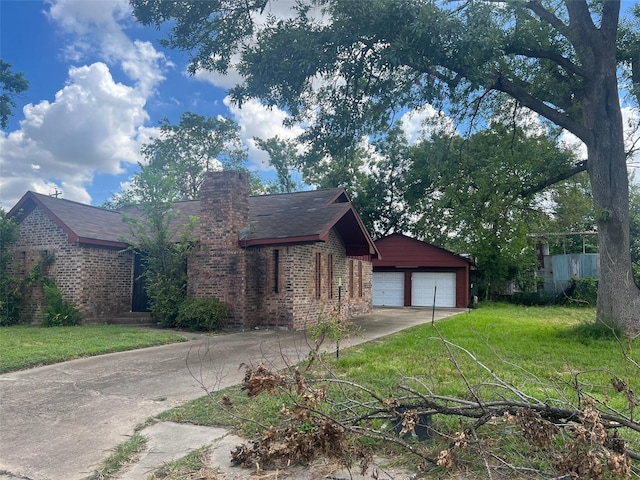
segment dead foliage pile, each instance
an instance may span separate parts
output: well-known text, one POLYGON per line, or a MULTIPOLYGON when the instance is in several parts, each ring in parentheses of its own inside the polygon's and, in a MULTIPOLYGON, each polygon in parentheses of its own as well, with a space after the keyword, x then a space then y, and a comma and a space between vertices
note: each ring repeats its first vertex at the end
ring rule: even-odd
MULTIPOLYGON (((513 399, 483 401, 474 394, 471 400, 426 395, 406 386, 401 388, 406 395, 395 398, 383 398, 363 387, 330 375, 320 380, 307 380, 298 368, 282 371, 273 371, 261 363, 254 367, 244 365, 245 374, 241 389, 251 397, 263 394, 286 393, 289 402, 280 409, 284 420, 281 425, 266 429, 262 436, 237 447, 232 453, 232 464, 248 468, 279 469, 298 464, 307 465, 320 456, 350 467, 357 461, 363 474, 371 464, 372 452, 350 439, 356 435, 369 437, 399 446, 419 458, 418 467, 424 473, 447 475, 447 471, 466 470, 481 458, 486 469, 499 477, 503 475, 521 478, 549 478, 600 480, 607 478, 629 478, 634 471, 632 461, 638 454, 629 450, 617 431, 624 426, 640 433, 640 424, 627 415, 602 412, 592 398, 581 395, 579 408, 562 408, 546 403, 513 399), (517 439, 539 458, 546 459, 535 467, 520 465, 499 450, 504 439, 517 439), (473 421, 457 433, 438 432, 431 419, 440 416, 456 417, 473 421), (339 383, 341 398, 332 398, 327 392, 332 383, 339 383), (416 436, 420 429, 430 432, 425 436, 416 436)), ((611 382, 615 390, 627 396, 631 410, 638 402, 630 388, 618 378, 611 382)), ((222 399, 227 409, 234 407, 228 399, 222 399)))

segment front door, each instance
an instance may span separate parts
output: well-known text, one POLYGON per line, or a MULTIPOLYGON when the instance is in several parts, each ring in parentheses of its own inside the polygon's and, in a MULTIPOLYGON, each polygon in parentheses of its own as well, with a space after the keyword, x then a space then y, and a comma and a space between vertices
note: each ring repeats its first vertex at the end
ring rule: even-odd
POLYGON ((146 289, 146 283, 144 275, 145 267, 144 254, 140 252, 134 252, 134 276, 132 296, 132 304, 131 308, 132 312, 150 312, 150 304, 146 289))

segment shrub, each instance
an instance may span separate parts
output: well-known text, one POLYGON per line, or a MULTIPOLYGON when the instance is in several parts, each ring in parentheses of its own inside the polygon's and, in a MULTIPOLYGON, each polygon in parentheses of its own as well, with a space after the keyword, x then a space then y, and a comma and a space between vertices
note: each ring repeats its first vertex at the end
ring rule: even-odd
POLYGON ((510 297, 509 301, 514 304, 526 306, 541 306, 553 304, 554 302, 555 295, 550 293, 544 292, 520 292, 514 294, 510 297))
POLYGON ((181 306, 177 316, 176 323, 178 327, 185 328, 197 331, 211 331, 218 330, 222 328, 229 313, 229 309, 227 305, 217 299, 209 298, 191 298, 184 301, 181 306))
POLYGON ((19 312, 20 296, 18 291, 17 293, 15 286, 0 281, 0 290, 2 298, 0 298, 0 326, 8 326, 20 323, 20 310, 19 312), (15 288, 9 288, 13 286, 15 288))
POLYGON ((572 277, 571 280, 571 285, 570 289, 572 292, 569 296, 569 302, 574 303, 587 305, 592 307, 596 305, 597 299, 598 282, 597 278, 593 277, 580 278, 572 277))
POLYGON ((152 278, 148 279, 147 291, 150 301, 150 309, 154 317, 158 322, 160 326, 168 328, 179 326, 177 320, 185 298, 186 287, 186 283, 175 279, 169 276, 156 275, 152 278))
POLYGON ((7 218, 4 210, 0 209, 0 326, 13 325, 19 323, 20 319, 19 310, 20 303, 19 284, 17 280, 13 275, 10 266, 13 256, 13 247, 18 237, 18 224, 12 219, 7 218))
POLYGON ((63 299, 58 286, 53 283, 44 283, 43 285, 45 300, 45 304, 42 313, 42 324, 47 327, 60 326, 74 326, 80 324, 81 318, 79 310, 69 302, 63 299))

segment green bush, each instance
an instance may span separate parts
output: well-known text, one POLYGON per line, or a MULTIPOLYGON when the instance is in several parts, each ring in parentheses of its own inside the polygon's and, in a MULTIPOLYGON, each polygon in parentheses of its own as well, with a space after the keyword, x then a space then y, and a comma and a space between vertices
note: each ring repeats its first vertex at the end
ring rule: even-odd
POLYGON ((598 282, 597 278, 593 277, 580 278, 572 277, 571 280, 571 286, 570 290, 573 290, 569 297, 569 302, 576 304, 581 304, 593 307, 596 305, 597 299, 598 282))
POLYGON ((19 284, 10 267, 13 256, 13 247, 18 238, 19 230, 18 224, 12 219, 7 218, 4 210, 0 209, 0 326, 5 326, 17 324, 20 320, 19 310, 20 304, 19 284))
POLYGON ((526 306, 541 306, 553 304, 555 296, 556 295, 545 292, 521 292, 513 294, 510 298, 509 302, 514 304, 526 306))
POLYGON ((0 298, 0 326, 6 326, 15 325, 20 323, 20 313, 19 309, 20 299, 20 295, 13 289, 5 288, 4 282, 0 282, 0 290, 2 298, 0 298))
POLYGON ((152 278, 148 279, 147 291, 150 301, 150 309, 154 317, 161 327, 170 328, 178 326, 177 319, 186 295, 186 283, 182 281, 178 281, 170 276, 156 275, 152 278))
POLYGON ((177 318, 176 323, 178 327, 185 328, 196 331, 212 331, 221 329, 224 325, 229 313, 229 307, 217 299, 209 298, 191 298, 184 301, 181 306, 177 318))
POLYGON ((62 295, 57 285, 53 283, 44 283, 43 286, 44 291, 45 303, 42 313, 42 324, 47 327, 62 326, 71 326, 80 325, 81 317, 79 310, 72 304, 62 298, 62 295))

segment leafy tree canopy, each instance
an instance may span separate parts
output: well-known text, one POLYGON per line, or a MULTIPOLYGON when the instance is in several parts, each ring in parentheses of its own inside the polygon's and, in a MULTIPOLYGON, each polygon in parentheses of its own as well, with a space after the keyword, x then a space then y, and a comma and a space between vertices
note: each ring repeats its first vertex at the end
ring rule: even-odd
MULTIPOLYGON (((309 149, 318 159, 339 158, 363 137, 382 138, 403 111, 430 103, 454 117, 480 118, 507 96, 582 140, 587 147, 589 172, 599 234, 601 264, 598 297, 598 319, 616 324, 627 332, 640 332, 640 292, 632 279, 629 232, 629 194, 619 88, 624 85, 629 92, 638 92, 638 27, 631 21, 619 25, 620 1, 555 0, 442 2, 431 0, 371 0, 367 1, 301 0, 282 16, 275 15, 283 3, 265 0, 193 2, 163 2, 159 0, 132 0, 135 16, 144 24, 159 26, 168 20, 174 24, 165 44, 190 52, 192 73, 201 68, 226 72, 239 57, 236 67, 245 81, 230 92, 239 105, 251 97, 288 109, 294 121, 304 121, 308 127, 303 138, 313 146, 309 149)), ((626 100, 637 105, 637 97, 631 94, 626 100)), ((566 174, 577 172, 571 165, 566 174)))
POLYGON ((13 110, 16 106, 14 97, 20 94, 28 89, 28 82, 24 77, 23 72, 13 73, 11 68, 11 64, 0 59, 0 91, 2 92, 0 95, 0 127, 6 130, 8 123, 8 118, 13 114, 13 110))
MULTIPOLYGON (((103 205, 109 208, 114 208, 125 205, 144 203, 150 200, 168 202, 198 199, 200 188, 207 172, 225 169, 246 170, 247 154, 240 139, 238 125, 230 119, 218 117, 206 117, 189 112, 184 112, 176 126, 167 119, 159 121, 160 136, 142 147, 141 152, 146 161, 139 164, 139 171, 132 178, 132 188, 114 196, 103 205)), ((250 186, 253 192, 263 188, 258 176, 250 175, 250 186)))
POLYGON ((205 117, 189 112, 184 112, 177 125, 172 125, 167 118, 160 121, 160 137, 143 146, 142 153, 151 167, 163 172, 167 176, 173 179, 176 190, 174 196, 176 200, 186 200, 198 198, 201 186, 207 171, 213 171, 223 169, 242 169, 248 157, 240 141, 238 124, 229 119, 218 117, 205 117))
POLYGON ((555 137, 542 133, 531 133, 518 126, 493 123, 490 128, 479 132, 466 139, 458 135, 439 133, 411 148, 409 154, 412 160, 405 176, 405 197, 410 216, 416 220, 413 229, 415 234, 454 251, 470 253, 478 260, 483 277, 482 290, 488 294, 490 285, 495 287, 535 266, 531 239, 528 234, 548 231, 550 199, 546 201, 538 192, 538 185, 575 163, 572 151, 558 147, 555 137))

